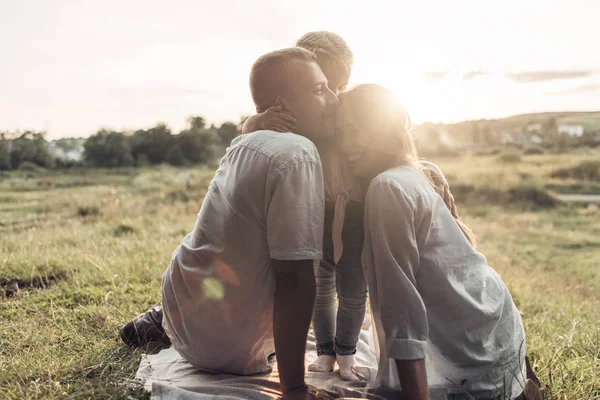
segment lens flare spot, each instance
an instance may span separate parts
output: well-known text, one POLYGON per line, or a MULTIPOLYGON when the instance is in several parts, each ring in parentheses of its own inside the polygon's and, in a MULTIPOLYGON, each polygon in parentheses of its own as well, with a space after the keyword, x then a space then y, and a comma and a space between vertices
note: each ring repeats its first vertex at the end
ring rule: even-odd
POLYGON ((222 284, 218 279, 214 278, 207 278, 203 280, 202 286, 204 294, 207 299, 219 300, 224 298, 224 288, 222 284))

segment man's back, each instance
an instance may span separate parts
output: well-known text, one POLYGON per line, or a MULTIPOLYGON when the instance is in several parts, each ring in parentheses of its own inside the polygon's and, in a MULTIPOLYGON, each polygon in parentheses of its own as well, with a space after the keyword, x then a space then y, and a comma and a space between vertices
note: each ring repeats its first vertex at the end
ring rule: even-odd
POLYGON ((244 374, 261 372, 267 369, 266 357, 274 350, 272 339, 272 314, 273 282, 269 265, 270 259, 295 260, 321 258, 323 219, 323 185, 320 159, 315 146, 307 139, 298 135, 259 131, 235 139, 223 158, 206 195, 193 231, 185 237, 173 255, 171 263, 163 279, 163 304, 165 311, 164 326, 176 349, 195 365, 203 369, 244 374))

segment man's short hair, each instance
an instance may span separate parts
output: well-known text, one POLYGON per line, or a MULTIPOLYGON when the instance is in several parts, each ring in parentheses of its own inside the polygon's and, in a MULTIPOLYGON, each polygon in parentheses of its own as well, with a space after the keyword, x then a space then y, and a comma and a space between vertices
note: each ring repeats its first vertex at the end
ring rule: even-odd
POLYGON ((275 104, 276 97, 282 95, 286 95, 291 85, 288 81, 294 77, 289 75, 287 69, 291 63, 296 60, 301 61, 312 61, 316 62, 316 56, 312 51, 297 47, 292 48, 287 48, 270 52, 262 56, 256 60, 252 67, 250 75, 250 88, 253 100, 255 104, 257 112, 262 112, 275 104))

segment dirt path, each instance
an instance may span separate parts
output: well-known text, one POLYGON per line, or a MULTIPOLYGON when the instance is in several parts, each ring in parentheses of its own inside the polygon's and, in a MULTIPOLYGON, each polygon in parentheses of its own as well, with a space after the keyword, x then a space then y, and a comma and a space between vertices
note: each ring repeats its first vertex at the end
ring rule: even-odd
POLYGON ((581 202, 596 203, 600 203, 600 194, 557 194, 556 196, 561 200, 567 202, 581 202))

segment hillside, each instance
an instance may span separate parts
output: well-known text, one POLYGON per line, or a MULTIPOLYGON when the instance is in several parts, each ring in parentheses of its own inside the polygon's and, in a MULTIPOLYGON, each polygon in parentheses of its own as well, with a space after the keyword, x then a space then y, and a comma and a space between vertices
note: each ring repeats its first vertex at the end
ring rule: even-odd
POLYGON ((523 132, 529 131, 534 132, 542 137, 555 133, 558 127, 562 125, 581 125, 585 134, 600 134, 600 111, 586 112, 568 112, 548 112, 517 115, 501 119, 486 119, 460 122, 452 124, 439 124, 427 123, 415 126, 412 132, 415 137, 425 134, 433 129, 447 133, 452 140, 459 141, 472 141, 475 130, 482 134, 497 138, 506 133, 523 132))

